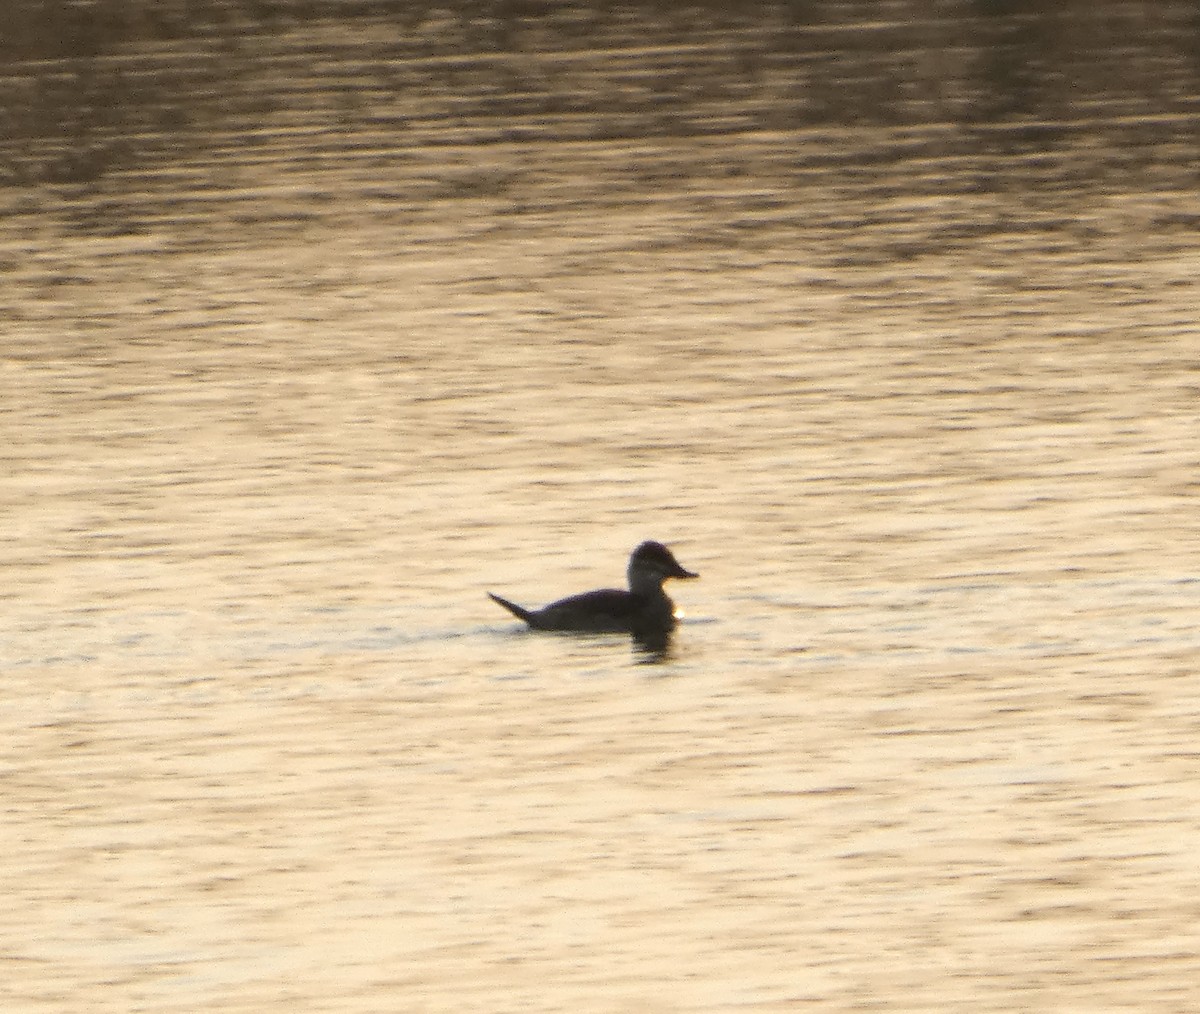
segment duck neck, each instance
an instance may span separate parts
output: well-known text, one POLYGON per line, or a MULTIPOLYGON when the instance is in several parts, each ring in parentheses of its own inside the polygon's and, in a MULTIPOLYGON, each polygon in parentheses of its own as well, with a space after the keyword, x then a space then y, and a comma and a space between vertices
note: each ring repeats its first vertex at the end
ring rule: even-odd
POLYGON ((630 566, 627 573, 629 588, 634 594, 651 597, 659 597, 663 595, 662 585, 664 580, 661 575, 656 572, 650 571, 640 567, 630 566))

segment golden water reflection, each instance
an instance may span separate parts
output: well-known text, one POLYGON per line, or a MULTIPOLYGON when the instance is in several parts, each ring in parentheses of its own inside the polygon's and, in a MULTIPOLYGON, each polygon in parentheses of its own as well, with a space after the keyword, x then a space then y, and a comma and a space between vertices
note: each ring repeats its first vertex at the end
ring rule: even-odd
POLYGON ((769 1010, 1191 1010, 1200 966, 1192 909, 1196 844, 1197 396, 1194 24, 1184 5, 1066 5, 1057 16, 983 15, 995 5, 935 4, 935 14, 858 22, 838 4, 772 6, 727 22, 714 10, 547 6, 510 20, 378 7, 338 19, 319 4, 259 23, 238 5, 210 3, 197 25, 112 22, 82 50, 47 52, 49 35, 12 60, 0 244, 3 604, 4 876, 10 900, 0 917, 7 1009, 20 1010, 769 1010), (486 587, 521 589, 537 600, 619 582, 630 548, 646 537, 667 541, 705 577, 673 594, 685 615, 669 655, 646 667, 626 639, 529 636, 485 599, 486 587))

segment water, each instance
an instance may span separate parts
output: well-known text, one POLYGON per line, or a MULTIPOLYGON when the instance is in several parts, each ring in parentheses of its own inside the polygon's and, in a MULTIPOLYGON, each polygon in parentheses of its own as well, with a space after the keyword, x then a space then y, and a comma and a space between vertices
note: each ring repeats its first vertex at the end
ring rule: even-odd
POLYGON ((259 12, 213 2, 173 21, 70 7, 74 35, 16 13, 24 51, 9 51, 0 239, 4 460, 0 641, 3 805, 0 995, 8 1011, 727 1010, 1195 1010, 1200 963, 1195 914, 1198 557, 1197 96, 1194 17, 1186 5, 1068 5, 1052 16, 963 4, 887 4, 869 21, 852 5, 768 6, 740 16, 700 9, 535 7, 501 16, 381 4, 259 12), (530 636, 483 595, 490 588, 526 604, 620 581, 628 551, 644 537, 665 540, 702 579, 671 588, 686 617, 666 658, 647 658, 621 638, 530 636))

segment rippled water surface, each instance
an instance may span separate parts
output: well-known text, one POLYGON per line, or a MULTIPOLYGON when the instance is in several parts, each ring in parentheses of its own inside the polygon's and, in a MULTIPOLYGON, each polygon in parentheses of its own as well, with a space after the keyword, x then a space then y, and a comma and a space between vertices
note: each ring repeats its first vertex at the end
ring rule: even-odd
POLYGON ((1064 4, 1057 12, 969 3, 720 7, 279 3, 212 3, 19 7, 5 48, 0 245, 2 798, 0 996, 9 1011, 1197 1010, 1199 1002, 1200 598, 1199 73, 1190 5, 1064 4), (489 588, 528 605, 622 580, 627 553, 643 538, 663 539, 703 580, 671 586, 685 616, 668 655, 646 656, 620 637, 532 636, 484 597, 489 588))

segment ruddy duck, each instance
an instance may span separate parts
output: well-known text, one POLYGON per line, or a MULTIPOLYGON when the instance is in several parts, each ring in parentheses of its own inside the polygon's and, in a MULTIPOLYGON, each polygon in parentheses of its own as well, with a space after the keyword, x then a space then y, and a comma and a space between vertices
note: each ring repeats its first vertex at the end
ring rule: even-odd
POLYGON ((563 598, 535 611, 526 609, 490 592, 489 597, 537 630, 588 632, 628 632, 639 640, 656 641, 665 639, 676 625, 675 606, 663 590, 663 582, 669 578, 693 579, 700 576, 682 567, 662 543, 647 540, 637 547, 631 555, 627 570, 629 590, 603 589, 563 598))

